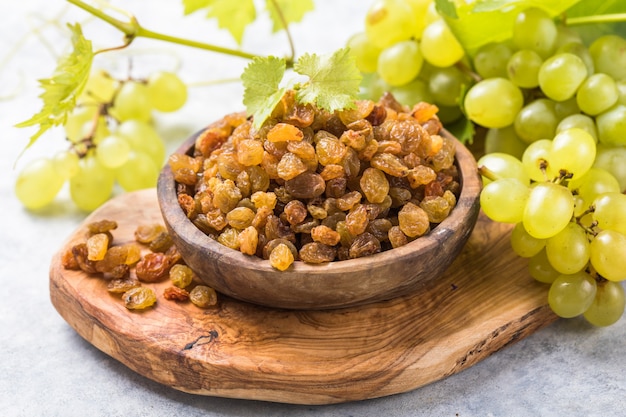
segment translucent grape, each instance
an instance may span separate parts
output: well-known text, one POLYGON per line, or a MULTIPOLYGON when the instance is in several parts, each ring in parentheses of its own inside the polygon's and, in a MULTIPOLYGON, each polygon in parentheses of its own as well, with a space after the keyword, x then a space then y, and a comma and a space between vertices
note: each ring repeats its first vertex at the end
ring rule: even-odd
POLYGON ((80 97, 78 102, 85 104, 95 104, 110 103, 112 100, 118 85, 118 81, 113 78, 107 71, 100 69, 91 73, 80 97))
POLYGON ((569 53, 573 54, 577 56, 582 60, 586 67, 589 75, 594 74, 595 71, 593 59, 586 46, 580 42, 576 41, 565 44, 558 48, 555 54, 562 53, 569 53))
POLYGON ((593 219, 597 222, 599 227, 606 230, 612 230, 620 233, 626 235, 626 195, 621 193, 618 191, 609 191, 602 193, 598 193, 596 198, 593 199, 594 211, 592 215, 593 219))
POLYGON ((528 267, 530 275, 536 280, 540 282, 550 284, 554 282, 561 274, 553 268, 548 259, 544 248, 535 255, 530 258, 529 261, 528 267))
POLYGON ((438 104, 446 106, 458 106, 462 92, 470 82, 465 75, 457 67, 453 66, 452 67, 438 68, 433 70, 430 76, 429 83, 429 89, 432 94, 434 101, 438 104))
POLYGON ((356 65, 361 72, 367 73, 371 73, 376 71, 378 63, 378 56, 380 55, 381 49, 377 47, 370 41, 365 32, 360 32, 355 34, 347 41, 347 45, 350 49, 351 54, 353 54, 356 60, 356 65))
MULTIPOLYGON (((418 78, 410 82, 401 86, 392 87, 391 91, 395 98, 401 103, 405 105, 411 106, 422 101, 432 103, 434 99, 425 81, 418 78)), ((376 100, 381 96, 380 95, 374 99, 376 100)))
POLYGON ((590 248, 590 262, 594 269, 603 277, 611 281, 621 281, 626 279, 626 256, 623 255, 626 253, 626 235, 613 230, 603 230, 591 241, 590 248))
POLYGON ((516 116, 514 124, 515 131, 519 137, 527 143, 531 143, 537 140, 551 138, 555 135, 558 119, 556 115, 554 102, 548 99, 544 99, 540 98, 535 100, 524 106, 516 116))
POLYGON ((513 26, 513 42, 518 49, 529 49, 534 51, 543 57, 548 57, 554 49, 557 36, 557 29, 555 24, 551 17, 541 9, 533 8, 529 8, 519 13, 517 16, 513 26))
POLYGON ((580 108, 579 108, 575 97, 571 97, 570 99, 562 101, 555 102, 555 111, 558 118, 561 119, 571 115, 580 114, 580 108))
POLYGON ((552 147, 552 141, 549 139, 542 139, 529 144, 523 154, 521 160, 527 175, 534 181, 544 181, 554 178, 554 172, 549 161, 550 152, 552 147), (546 168, 542 169, 543 165, 546 168))
POLYGON ((74 108, 71 113, 67 117, 64 126, 65 134, 68 140, 75 143, 82 139, 84 134, 84 130, 83 126, 87 123, 93 122, 98 110, 96 106, 85 105, 81 105, 74 108))
POLYGON ((156 186, 157 179, 159 174, 159 169, 149 155, 139 151, 132 151, 129 156, 127 162, 121 166, 116 171, 116 177, 119 184, 126 191, 132 191, 156 186))
POLYGON ((579 33, 570 27, 562 25, 557 25, 557 37, 555 43, 555 47, 558 48, 564 45, 574 42, 583 43, 583 41, 579 33))
POLYGON ((531 190, 524 212, 523 219, 524 226, 528 233, 532 236, 540 239, 552 237, 564 229, 571 219, 574 209, 574 200, 570 191, 565 187, 561 185, 549 182, 537 183, 531 190))
POLYGON ((505 153, 513 156, 521 160, 523 154, 526 148, 527 144, 518 137, 513 126, 509 126, 502 128, 493 128, 488 130, 485 136, 485 141, 484 146, 486 154, 495 153, 505 153))
POLYGON ((538 239, 528 234, 521 222, 516 224, 511 233, 510 238, 511 246, 515 253, 521 257, 526 258, 530 258, 535 256, 545 248, 546 243, 546 239, 538 239))
POLYGON ((534 51, 528 49, 524 49, 515 52, 510 58, 506 65, 506 76, 516 85, 523 88, 533 88, 539 86, 539 81, 538 77, 540 68, 543 63, 543 59, 534 51))
POLYGON ((133 119, 146 122, 150 120, 152 108, 148 87, 143 83, 132 81, 126 81, 120 88, 116 94, 111 112, 118 120, 124 121, 133 119))
POLYGON ((149 155, 157 167, 161 167, 164 161, 166 152, 165 146, 161 137, 155 129, 150 124, 136 120, 129 120, 120 124, 116 132, 117 135, 125 139, 130 145, 133 150, 149 155))
POLYGON ((565 318, 570 318, 578 316, 584 313, 591 305, 595 297, 597 289, 595 280, 586 272, 579 272, 575 274, 561 275, 551 284, 548 296, 548 301, 551 308, 558 316, 565 318))
POLYGON ((126 140, 115 135, 110 135, 101 141, 98 145, 96 151, 96 157, 101 164, 106 167, 112 169, 117 168, 124 164, 128 160, 131 149, 129 144, 126 140))
POLYGON ((580 86, 576 94, 577 103, 580 109, 585 113, 593 116, 601 113, 608 109, 616 103, 618 99, 618 92, 616 82, 609 76, 602 73, 598 73, 590 76, 580 86))
MULTIPOLYGON (((521 161, 511 155, 503 153, 488 153, 480 158, 477 162, 478 167, 484 166, 495 175, 496 178, 514 178, 526 185, 530 184, 530 179, 521 161)), ((491 180, 483 176, 483 183, 486 184, 491 180)))
POLYGON ((594 166, 605 170, 613 175, 619 183, 620 191, 626 191, 626 147, 598 146, 594 166))
POLYGON ((185 103, 187 99, 187 86, 175 73, 163 71, 159 71, 150 75, 147 80, 147 90, 151 105, 155 109, 162 112, 172 112, 180 109, 185 103))
POLYGON ((550 153, 549 160, 554 170, 565 170, 569 173, 573 174, 573 178, 577 178, 585 174, 591 167, 595 159, 596 151, 596 147, 594 138, 584 130, 577 128, 571 128, 558 133, 553 139, 550 153))
POLYGON ((410 39, 414 34, 413 20, 414 18, 413 10, 409 4, 401 0, 376 0, 370 7, 367 12, 365 19, 365 30, 368 37, 375 46, 382 49, 390 46, 397 42, 410 39))
POLYGON ((494 78, 498 77, 505 78, 508 76, 507 69, 507 64, 512 55, 511 49, 506 45, 502 43, 489 43, 479 48, 473 58, 474 67, 477 73, 483 78, 494 78))
POLYGON ((91 138, 91 141, 95 144, 99 144, 101 140, 110 135, 110 131, 107 119, 105 116, 101 116, 96 119, 85 123, 82 128, 82 138, 91 138), (96 125, 94 130, 94 121, 96 125))
POLYGON ((544 61, 540 68, 538 77, 540 88, 547 97, 556 101, 564 101, 574 96, 577 90, 587 76, 587 69, 584 63, 578 56, 568 53, 562 53, 550 57, 544 61))
POLYGON ((566 130, 570 128, 579 128, 584 130, 590 134, 594 139, 597 142, 598 135, 596 125, 594 119, 587 115, 578 113, 579 114, 573 114, 563 118, 559 123, 556 128, 556 133, 566 130))
POLYGON ((626 302, 624 287, 619 283, 608 281, 597 282, 597 291, 594 300, 588 309, 584 312, 584 316, 587 321, 596 326, 608 326, 617 322, 623 314, 625 308, 626 302))
POLYGON ((414 30, 414 35, 413 35, 416 40, 420 40, 422 36, 423 31, 426 25, 426 16, 428 12, 429 6, 434 2, 431 0, 407 0, 412 9, 414 14, 413 22, 414 30))
POLYGON ((607 193, 617 193, 619 196, 620 188, 619 184, 613 175, 602 169, 592 167, 586 174, 579 178, 569 181, 568 186, 569 189, 576 192, 581 201, 583 209, 587 209, 593 204, 595 199, 602 194, 607 193))
POLYGON ((383 50, 378 57, 378 63, 377 70, 381 78, 387 83, 392 86, 397 86, 405 84, 411 81, 418 75, 423 64, 423 59, 418 42, 411 40, 399 42, 383 50))
POLYGON ((563 230, 551 238, 547 239, 545 248, 547 257, 554 269, 563 274, 572 274, 580 271, 587 265, 590 255, 589 242, 585 230, 579 225, 571 221, 563 230))
POLYGON ((626 79, 622 79, 620 80, 616 80, 616 85, 618 92, 618 103, 624 105, 626 105, 626 79))
POLYGON ((85 211, 92 211, 108 200, 112 193, 115 178, 113 172, 100 164, 94 156, 88 156, 81 159, 79 163, 79 172, 70 179, 70 194, 73 201, 78 208, 85 211))
POLYGON ((438 67, 448 67, 459 61, 464 55, 464 50, 459 42, 443 19, 439 19, 426 26, 422 34, 420 45, 425 60, 431 64, 438 67))
POLYGON ((70 150, 66 150, 64 151, 60 151, 55 154, 52 159, 55 169, 59 176, 66 180, 74 176, 78 172, 79 168, 79 159, 78 155, 74 152, 70 150))
POLYGON ((23 167, 17 177, 14 190, 17 197, 22 204, 27 208, 33 210, 40 209, 46 206, 52 202, 60 190, 65 180, 65 179, 55 168, 54 162, 48 158, 40 158, 32 161, 23 167))
POLYGON ((622 146, 626 145, 626 106, 619 104, 595 117, 598 131, 598 141, 603 144, 614 146, 622 146))
POLYGON ((469 119, 476 123, 488 128, 498 128, 507 126, 513 123, 517 114, 521 109, 523 105, 523 96, 521 90, 510 81, 504 78, 493 78, 483 80, 471 87, 467 93, 464 100, 464 105, 469 119))
POLYGON ((530 191, 528 185, 515 178, 502 178, 491 182, 484 186, 480 194, 480 205, 486 215, 491 219, 498 222, 507 223, 517 223, 522 221, 524 210, 530 191))
POLYGON ((595 67, 595 72, 607 74, 616 80, 626 79, 626 40, 618 35, 612 34, 599 37, 592 42, 589 48, 589 51, 593 59, 595 67))

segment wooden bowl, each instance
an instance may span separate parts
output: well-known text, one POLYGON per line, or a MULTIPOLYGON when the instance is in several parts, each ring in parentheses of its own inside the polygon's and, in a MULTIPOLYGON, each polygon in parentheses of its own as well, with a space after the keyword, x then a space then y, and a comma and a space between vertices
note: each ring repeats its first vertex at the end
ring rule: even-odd
MULTIPOLYGON (((184 260, 205 283, 219 292, 240 300, 270 307, 293 309, 325 309, 347 307, 386 300, 413 292, 440 276, 460 252, 473 230, 479 211, 479 197, 481 182, 474 157, 458 140, 454 139, 456 143, 456 163, 460 174, 461 192, 456 205, 447 218, 428 233, 404 246, 366 257, 315 265, 297 261, 287 270, 279 271, 273 268, 268 261, 254 256, 250 256, 224 246, 206 235, 188 219, 177 201, 176 187, 171 169, 167 165, 161 172, 157 185, 158 200, 165 223, 175 242, 184 260)), ((198 133, 186 141, 176 152, 188 153, 194 145, 198 133)), ((442 135, 451 137, 445 130, 442 135)))

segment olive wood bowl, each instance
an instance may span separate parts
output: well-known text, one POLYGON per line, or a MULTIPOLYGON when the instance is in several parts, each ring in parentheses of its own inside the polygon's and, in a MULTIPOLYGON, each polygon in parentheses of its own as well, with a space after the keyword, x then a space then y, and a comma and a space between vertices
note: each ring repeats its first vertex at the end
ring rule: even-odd
MULTIPOLYGON (((179 205, 176 192, 176 186, 171 169, 166 165, 160 173, 157 188, 158 200, 165 223, 184 261, 206 284, 221 293, 239 300, 275 308, 298 309, 326 309, 347 307, 387 300, 417 291, 443 274, 463 248, 475 225, 479 211, 479 195, 482 184, 473 155, 454 137, 456 144, 456 162, 460 176, 461 192, 456 205, 447 218, 428 233, 404 246, 366 257, 315 265, 297 261, 284 271, 275 270, 267 260, 245 254, 222 245, 205 234, 189 220, 179 205)), ((189 153, 194 145, 198 132, 183 143, 176 153, 189 153)), ((452 137, 446 130, 441 134, 452 137)))

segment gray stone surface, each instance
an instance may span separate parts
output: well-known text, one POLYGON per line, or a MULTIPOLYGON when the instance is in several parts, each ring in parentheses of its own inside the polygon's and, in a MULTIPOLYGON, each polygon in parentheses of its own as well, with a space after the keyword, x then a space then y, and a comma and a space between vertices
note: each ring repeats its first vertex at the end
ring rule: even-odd
MULTIPOLYGON (((85 216, 72 206, 65 189, 51 208, 39 213, 26 212, 12 194, 18 169, 31 159, 63 148, 62 131, 53 131, 17 160, 33 129, 13 129, 14 124, 31 116, 39 107, 36 79, 48 76, 54 67, 53 55, 64 51, 67 45, 52 19, 80 20, 97 47, 119 44, 118 34, 87 18, 85 14, 61 1, 27 0, 16 2, 0 1, 0 60, 0 130, 3 147, 0 160, 0 411, 2 417, 143 416, 191 417, 196 416, 313 416, 336 417, 367 416, 623 416, 626 403, 626 319, 608 329, 596 329, 577 319, 561 321, 497 353, 465 371, 412 392, 379 399, 328 406, 299 406, 188 395, 155 383, 140 376, 85 342, 57 313, 49 301, 48 270, 51 257, 85 216)), ((127 66, 123 57, 134 55, 133 73, 144 76, 152 68, 173 68, 179 65, 184 79, 193 86, 189 103, 182 111, 157 119, 171 150, 188 134, 227 112, 242 109, 239 85, 206 86, 207 81, 238 76, 245 61, 152 41, 141 41, 131 51, 97 58, 96 65, 118 70, 127 66)), ((297 51, 326 52, 341 46, 349 35, 361 29, 366 2, 317 0, 317 13, 295 28, 297 51)), ((232 45, 231 41, 198 15, 183 19, 179 0, 119 0, 114 3, 133 12, 148 27, 199 39, 214 39, 216 43, 232 45)), ((281 55, 287 51, 284 35, 270 36, 266 23, 255 24, 258 35, 245 37, 244 49, 281 55)))

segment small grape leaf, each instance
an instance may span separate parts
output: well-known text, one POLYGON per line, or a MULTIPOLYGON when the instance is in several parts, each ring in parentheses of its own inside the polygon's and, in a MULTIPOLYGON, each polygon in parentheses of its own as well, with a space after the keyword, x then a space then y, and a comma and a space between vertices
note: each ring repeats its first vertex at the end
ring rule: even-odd
POLYGON ((273 23, 272 31, 277 32, 285 28, 280 15, 281 13, 288 26, 291 23, 300 22, 306 13, 314 9, 314 5, 313 0, 300 0, 296 1, 292 0, 266 0, 266 8, 273 23), (280 11, 280 14, 277 10, 277 6, 280 11))
POLYGON ((464 116, 458 120, 448 124, 444 127, 463 144, 469 144, 473 143, 475 133, 475 127, 473 123, 467 118, 464 116))
POLYGON ((296 97, 299 102, 315 104, 320 107, 332 112, 336 110, 354 108, 354 99, 359 93, 362 76, 356 65, 354 55, 350 53, 348 48, 342 48, 330 55, 321 56, 308 54, 302 55, 294 65, 294 70, 299 74, 308 76, 309 80, 298 88, 296 97))
POLYGON ((437 10, 440 14, 451 18, 458 18, 458 16, 456 11, 456 7, 453 1, 451 0, 440 0, 436 2, 437 10))
POLYGON ((183 0, 184 12, 187 15, 202 9, 208 9, 207 17, 216 19, 220 28, 225 29, 231 34, 238 44, 242 43, 245 28, 256 19, 256 9, 253 0, 183 0))
POLYGON ((64 124, 69 113, 75 108, 77 99, 84 88, 90 73, 94 55, 91 42, 84 38, 80 24, 68 24, 71 34, 73 49, 70 54, 61 57, 51 78, 39 80, 40 86, 44 91, 39 95, 43 102, 43 108, 36 114, 29 119, 17 124, 16 127, 27 127, 39 124, 39 129, 31 138, 26 148, 30 147, 39 137, 51 127, 64 124))
POLYGON ((245 68, 241 77, 244 88, 243 102, 247 110, 247 114, 253 117, 253 123, 255 128, 259 128, 270 115, 285 93, 287 89, 279 87, 286 69, 286 63, 284 59, 271 56, 263 58, 256 58, 245 68))

